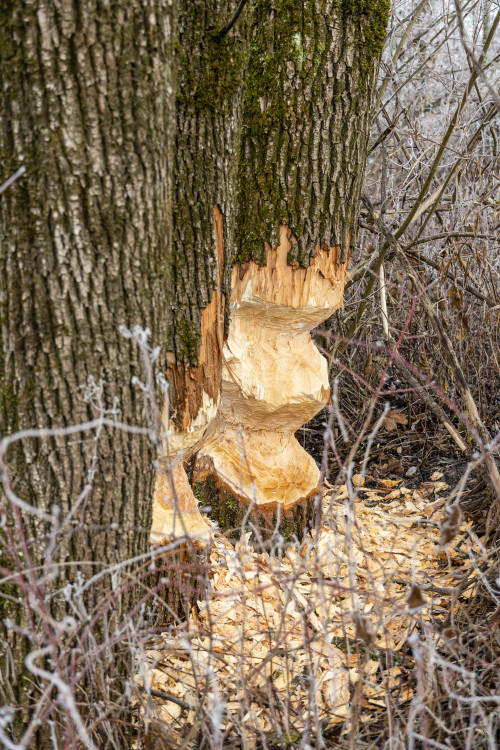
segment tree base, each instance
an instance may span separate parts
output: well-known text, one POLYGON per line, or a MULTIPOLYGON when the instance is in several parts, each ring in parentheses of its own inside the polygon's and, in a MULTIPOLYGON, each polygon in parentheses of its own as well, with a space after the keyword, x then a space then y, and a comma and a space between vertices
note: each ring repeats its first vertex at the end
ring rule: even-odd
POLYGON ((161 627, 188 621, 192 607, 197 605, 198 600, 203 599, 208 589, 209 548, 193 542, 181 542, 174 550, 159 555, 155 561, 156 567, 144 582, 148 589, 155 592, 152 598, 156 611, 156 626, 161 627))
POLYGON ((232 539, 240 539, 243 523, 245 531, 252 531, 252 542, 267 541, 279 533, 286 542, 292 542, 296 537, 300 541, 308 530, 314 526, 316 513, 315 495, 304 499, 285 512, 282 507, 276 504, 265 507, 254 505, 249 509, 249 504, 236 496, 220 485, 216 477, 210 476, 205 481, 194 484, 194 492, 200 503, 211 508, 210 517, 217 521, 222 532, 232 539))

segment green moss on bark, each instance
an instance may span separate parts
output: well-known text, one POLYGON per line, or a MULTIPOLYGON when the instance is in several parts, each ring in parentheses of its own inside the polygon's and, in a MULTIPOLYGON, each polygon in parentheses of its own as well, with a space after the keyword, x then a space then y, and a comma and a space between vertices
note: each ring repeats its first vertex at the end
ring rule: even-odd
POLYGON ((182 92, 177 95, 177 106, 196 109, 199 113, 232 115, 232 99, 241 87, 244 69, 247 59, 247 52, 241 38, 224 36, 221 39, 218 28, 208 34, 207 38, 200 38, 200 53, 198 66, 193 65, 192 57, 180 49, 180 61, 185 77, 182 92))
POLYGON ((364 59, 363 64, 368 71, 374 60, 378 60, 381 56, 386 37, 390 8, 390 0, 342 0, 341 4, 343 16, 351 16, 354 20, 358 20, 359 24, 362 28, 364 39, 364 59))
POLYGON ((369 119, 378 65, 384 41, 389 9, 389 0, 322 0, 320 12, 316 3, 293 0, 257 0, 254 11, 251 49, 244 109, 242 161, 239 172, 239 209, 234 261, 241 262, 251 258, 262 264, 266 263, 265 242, 276 246, 279 239, 279 224, 288 224, 297 240, 288 261, 307 266, 318 245, 340 245, 344 261, 347 255, 348 237, 355 227, 369 128, 369 119))
POLYGON ((201 343, 201 333, 185 321, 180 324, 179 340, 180 339, 182 349, 179 352, 180 358, 185 361, 197 362, 198 355, 201 343))
POLYGON ((269 140, 287 114, 287 103, 283 93, 283 83, 287 59, 297 65, 299 70, 303 70, 303 54, 300 30, 304 3, 300 0, 259 0, 256 4, 244 109, 243 139, 254 146, 253 162, 259 166, 248 192, 248 172, 240 168, 239 183, 239 200, 241 208, 238 221, 237 248, 236 262, 252 258, 264 265, 266 261, 264 243, 268 240, 274 247, 279 241, 279 223, 287 223, 300 233, 300 227, 291 209, 285 189, 277 174, 277 150, 269 140))
MULTIPOLYGON (((209 304, 219 281, 214 238, 214 206, 219 206, 223 216, 224 248, 234 246, 235 189, 240 139, 241 115, 249 48, 250 9, 246 9, 230 33, 221 37, 220 31, 234 13, 237 0, 190 0, 180 5, 179 39, 176 49, 177 84, 176 105, 177 122, 174 155, 174 191, 171 277, 175 298, 172 303, 168 349, 174 353, 178 361, 193 365, 197 365, 201 328, 201 310, 209 304)), ((226 256, 226 271, 231 259, 226 256)))
POLYGON ((302 539, 303 535, 314 524, 315 512, 314 498, 310 498, 299 503, 286 513, 276 511, 264 511, 255 505, 248 514, 249 504, 242 501, 220 486, 215 477, 211 477, 204 482, 194 484, 194 493, 199 502, 202 497, 202 504, 211 507, 210 517, 218 522, 221 529, 229 538, 240 539, 242 523, 246 518, 246 530, 258 529, 259 538, 266 540, 273 536, 277 528, 286 543, 293 542, 295 538, 302 539))

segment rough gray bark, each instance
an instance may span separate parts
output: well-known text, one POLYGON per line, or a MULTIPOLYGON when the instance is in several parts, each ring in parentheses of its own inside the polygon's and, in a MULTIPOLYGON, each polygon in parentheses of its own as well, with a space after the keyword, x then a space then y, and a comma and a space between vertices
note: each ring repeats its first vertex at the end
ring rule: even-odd
POLYGON ((237 4, 234 0, 194 0, 179 6, 179 40, 176 57, 177 79, 175 155, 174 160, 172 283, 175 295, 172 301, 169 340, 169 371, 171 416, 179 428, 186 428, 199 411, 203 390, 215 401, 220 392, 221 355, 224 321, 222 291, 227 291, 230 252, 234 245, 236 189, 245 77, 249 51, 250 11, 244 11, 235 28, 222 37, 220 31, 232 16, 237 4), (218 249, 214 233, 214 207, 220 209, 222 222, 222 246, 218 249), (216 309, 202 325, 202 311, 212 303, 216 309), (205 356, 199 359, 202 338, 205 342, 205 356), (218 300, 214 300, 214 291, 219 293, 218 300))
MULTIPOLYGON (((153 345, 165 345, 166 338, 172 137, 174 130, 174 87, 173 74, 174 14, 170 0, 138 0, 133 3, 109 3, 96 0, 76 4, 57 0, 5 0, 0 25, 0 183, 23 164, 27 173, 0 197, 0 433, 7 434, 23 428, 66 426, 97 416, 80 386, 102 382, 102 403, 107 410, 117 406, 120 422, 147 426, 144 395, 130 383, 133 376, 144 377, 138 347, 119 333, 118 325, 150 327, 153 345)), ((22 440, 6 456, 14 489, 20 497, 43 511, 59 506, 61 520, 68 516, 92 470, 92 490, 81 503, 70 524, 56 540, 54 562, 78 562, 56 568, 58 589, 75 579, 77 569, 87 579, 99 568, 147 551, 151 512, 154 448, 149 439, 105 428, 96 447, 93 433, 69 439, 22 440)), ((24 513, 24 531, 33 564, 40 562, 48 545, 48 525, 24 513)), ((105 613, 113 628, 118 626, 137 594, 122 576, 125 590, 105 613)), ((85 598, 89 616, 110 596, 113 583, 107 578, 85 598)), ((4 698, 13 702, 21 698, 22 659, 18 659, 18 672, 5 674, 10 685, 4 698)), ((2 564, 9 569, 21 541, 2 538, 2 564)), ((8 607, 10 617, 23 625, 30 607, 23 602, 8 607)), ((3 633, 13 648, 20 647, 12 632, 3 633)), ((9 593, 23 594, 16 580, 9 593)), ((42 599, 49 582, 39 583, 42 599)), ((37 628, 37 615, 31 611, 32 627, 37 628)), ((3 510, 13 518, 2 496, 3 510)))
POLYGON ((319 247, 340 247, 340 263, 346 262, 350 236, 356 229, 377 73, 387 25, 389 4, 386 0, 316 0, 304 3, 300 0, 256 0, 254 15, 251 54, 244 114, 243 150, 239 176, 240 187, 237 228, 237 261, 252 259, 265 264, 265 242, 278 246, 280 224, 287 224, 298 240, 289 255, 289 262, 307 266, 319 247))

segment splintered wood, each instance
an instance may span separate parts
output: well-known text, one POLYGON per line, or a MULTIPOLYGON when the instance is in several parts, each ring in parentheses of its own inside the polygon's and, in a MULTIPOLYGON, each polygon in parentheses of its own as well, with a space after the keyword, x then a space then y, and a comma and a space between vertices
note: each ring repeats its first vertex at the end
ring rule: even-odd
POLYGON ((193 707, 193 711, 160 699, 151 700, 155 717, 166 722, 169 734, 184 736, 186 727, 192 724, 203 695, 205 713, 220 708, 221 733, 235 731, 249 738, 275 730, 277 721, 289 737, 298 737, 310 721, 320 721, 323 730, 350 719, 354 696, 360 698, 360 720, 367 720, 374 711, 387 710, 387 700, 395 707, 413 698, 412 653, 407 640, 414 631, 422 633, 432 621, 443 621, 459 596, 468 598, 474 590, 475 574, 469 551, 480 557, 481 547, 468 522, 459 523, 454 536, 444 548, 440 547, 441 526, 451 517, 446 511, 446 483, 431 480, 418 490, 407 489, 394 480, 372 482, 355 475, 356 497, 348 501, 347 487, 332 488, 324 494, 322 527, 301 546, 275 547, 271 554, 257 554, 248 543, 248 533, 235 546, 213 530, 211 554, 211 593, 194 608, 189 626, 166 637, 160 648, 149 653, 141 676, 152 688, 169 693, 193 707))
POLYGON ((232 272, 229 334, 223 357, 221 400, 215 428, 198 453, 194 473, 195 481, 204 481, 207 475, 215 475, 219 486, 248 506, 252 502, 264 510, 289 512, 298 504, 316 494, 321 476, 315 462, 294 437, 296 431, 322 409, 329 399, 328 364, 312 340, 311 330, 328 318, 342 305, 347 263, 339 263, 340 248, 318 248, 307 268, 288 265, 288 257, 294 241, 289 227, 283 224, 280 228, 280 243, 277 248, 267 247, 267 264, 260 265, 253 261, 235 265, 232 272))

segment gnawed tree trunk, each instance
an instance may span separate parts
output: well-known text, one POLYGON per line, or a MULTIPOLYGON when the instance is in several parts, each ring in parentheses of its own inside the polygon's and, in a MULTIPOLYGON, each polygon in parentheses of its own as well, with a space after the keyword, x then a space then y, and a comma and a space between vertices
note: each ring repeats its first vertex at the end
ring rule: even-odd
POLYGON ((327 403, 329 396, 327 364, 311 340, 310 331, 341 306, 350 239, 356 229, 376 78, 388 15, 388 2, 337 2, 330 0, 303 3, 298 0, 258 0, 255 5, 252 44, 243 120, 243 148, 240 162, 236 252, 233 262, 229 335, 225 355, 221 404, 215 432, 198 454, 194 481, 212 480, 206 500, 223 526, 235 526, 251 504, 253 517, 267 536, 279 518, 283 533, 301 535, 314 510, 310 499, 317 493, 320 477, 318 467, 297 442, 293 433, 327 403))
POLYGON ((233 269, 230 330, 225 355, 222 397, 217 428, 198 453, 195 474, 197 483, 215 474, 217 485, 229 496, 224 501, 213 492, 205 499, 224 528, 237 527, 251 502, 256 505, 251 521, 258 519, 264 533, 270 534, 279 520, 286 536, 301 535, 307 523, 313 519, 314 505, 311 501, 319 488, 320 473, 315 461, 299 444, 294 433, 323 407, 329 396, 328 364, 312 341, 310 331, 328 317, 341 304, 346 264, 338 264, 336 252, 319 250, 307 268, 287 265, 287 256, 291 249, 290 230, 282 225, 280 244, 276 250, 268 249, 266 266, 260 266, 253 261, 233 269))
POLYGON ((156 485, 152 534, 157 542, 173 537, 189 535, 202 541, 207 538, 207 526, 201 516, 183 465, 203 443, 213 426, 220 400, 223 343, 225 336, 225 302, 230 266, 227 248, 233 248, 234 238, 237 175, 245 78, 249 48, 250 13, 243 13, 237 25, 229 35, 221 35, 220 31, 233 15, 238 4, 233 0, 197 0, 180 4, 179 39, 177 54, 177 124, 175 146, 172 275, 175 298, 172 302, 167 375, 168 391, 165 405, 166 437, 156 485))
MULTIPOLYGON (((176 14, 169 0, 104 3, 97 0, 76 4, 47 0, 8 0, 2 4, 0 28, 0 183, 24 164, 27 173, 0 196, 0 432, 5 435, 24 428, 52 428, 77 424, 99 415, 92 404, 116 411, 121 422, 147 427, 147 401, 131 379, 145 376, 138 345, 119 334, 119 325, 149 327, 154 345, 164 345, 166 337, 171 176, 174 123, 173 52, 176 14)), ((149 438, 104 427, 97 443, 96 432, 52 439, 25 439, 12 446, 5 457, 13 487, 20 498, 58 521, 55 526, 32 513, 15 511, 2 493, 1 501, 11 537, 2 532, 1 573, 19 570, 10 581, 10 600, 1 602, 2 702, 14 705, 19 724, 27 721, 44 688, 24 665, 25 652, 50 644, 49 663, 69 685, 73 669, 80 670, 92 648, 85 638, 73 667, 69 662, 69 647, 53 623, 66 612, 94 622, 91 639, 118 632, 145 590, 133 584, 132 568, 125 566, 99 579, 80 599, 77 590, 97 572, 148 552, 155 447, 149 438), (34 640, 6 625, 7 618, 30 631, 34 640)), ((49 690, 38 717, 45 729, 52 718, 61 747, 65 745, 57 718, 56 694, 49 690)), ((92 692, 92 681, 86 680, 85 691, 75 693, 83 714, 94 711, 103 694, 92 692)), ((121 678, 113 697, 116 712, 120 705, 121 678)), ((104 666, 97 649, 91 669, 104 666)), ((123 649, 119 643, 114 653, 118 670, 123 649)), ((36 746, 47 747, 53 742, 47 737, 36 746)))

